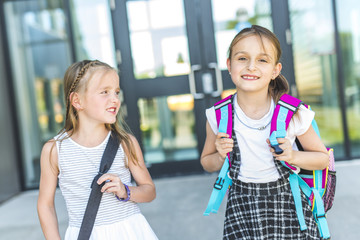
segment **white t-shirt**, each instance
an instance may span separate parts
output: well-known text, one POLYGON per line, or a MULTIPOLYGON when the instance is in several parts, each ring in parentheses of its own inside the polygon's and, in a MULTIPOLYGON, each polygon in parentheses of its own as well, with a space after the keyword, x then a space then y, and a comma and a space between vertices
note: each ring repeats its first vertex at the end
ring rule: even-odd
MULTIPOLYGON (((270 124, 263 130, 252 129, 248 127, 249 126, 256 128, 266 126, 271 120, 275 106, 274 101, 271 101, 271 105, 269 110, 260 120, 255 120, 247 117, 238 104, 236 96, 234 98, 234 108, 235 112, 234 117, 234 129, 240 150, 241 158, 241 165, 238 179, 244 182, 263 183, 275 181, 280 177, 275 165, 272 154, 266 141, 270 133, 270 124), (240 118, 243 123, 239 121, 240 118), (244 122, 247 126, 244 125, 244 122)), ((286 136, 290 141, 294 149, 297 149, 295 142, 295 138, 305 133, 309 128, 314 117, 315 113, 304 106, 301 105, 296 116, 293 117, 289 125, 286 136)), ((218 132, 214 106, 206 110, 206 117, 212 129, 216 135, 218 132)))

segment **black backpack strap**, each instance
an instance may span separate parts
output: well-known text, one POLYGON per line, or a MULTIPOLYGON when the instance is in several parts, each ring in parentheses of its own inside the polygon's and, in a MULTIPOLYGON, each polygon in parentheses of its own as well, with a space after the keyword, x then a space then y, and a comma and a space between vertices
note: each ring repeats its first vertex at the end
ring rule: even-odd
POLYGON ((99 172, 95 177, 91 185, 91 191, 85 212, 79 233, 78 240, 88 240, 90 237, 98 210, 101 199, 103 193, 100 191, 104 183, 100 185, 97 184, 97 180, 104 174, 109 170, 117 153, 120 144, 118 139, 112 131, 109 139, 103 154, 100 165, 99 172))

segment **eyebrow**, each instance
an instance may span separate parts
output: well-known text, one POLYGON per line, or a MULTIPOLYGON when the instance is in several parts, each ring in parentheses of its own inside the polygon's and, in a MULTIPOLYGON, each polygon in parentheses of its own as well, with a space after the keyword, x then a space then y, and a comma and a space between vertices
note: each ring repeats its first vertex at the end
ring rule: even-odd
MULTIPOLYGON (((109 85, 106 86, 100 87, 98 88, 101 90, 105 90, 110 89, 113 87, 109 85)), ((120 86, 116 88, 116 90, 120 90, 120 86)))
MULTIPOLYGON (((241 51, 234 53, 233 57, 234 56, 235 58, 236 55, 243 54, 248 54, 248 52, 244 51, 241 51)), ((265 53, 262 53, 258 55, 263 56, 270 58, 272 60, 273 59, 269 54, 265 53)))

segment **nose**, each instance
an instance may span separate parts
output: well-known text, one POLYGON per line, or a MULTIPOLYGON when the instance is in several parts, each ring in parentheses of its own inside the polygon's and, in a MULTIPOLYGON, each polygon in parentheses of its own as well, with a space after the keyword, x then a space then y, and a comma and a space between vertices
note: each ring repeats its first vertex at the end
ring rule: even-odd
POLYGON ((111 98, 111 101, 115 103, 119 102, 120 101, 119 96, 117 93, 114 93, 111 98))
POLYGON ((248 66, 248 70, 252 71, 255 70, 256 67, 255 62, 256 61, 249 61, 248 66))

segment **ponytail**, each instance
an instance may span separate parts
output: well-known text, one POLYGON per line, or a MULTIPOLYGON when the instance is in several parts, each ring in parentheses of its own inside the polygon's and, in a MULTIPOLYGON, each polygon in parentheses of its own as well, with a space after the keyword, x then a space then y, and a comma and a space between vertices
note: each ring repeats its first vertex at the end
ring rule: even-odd
POLYGON ((275 103, 277 103, 282 95, 285 94, 287 94, 289 91, 289 85, 287 79, 280 73, 274 80, 270 81, 269 86, 269 92, 275 103))

